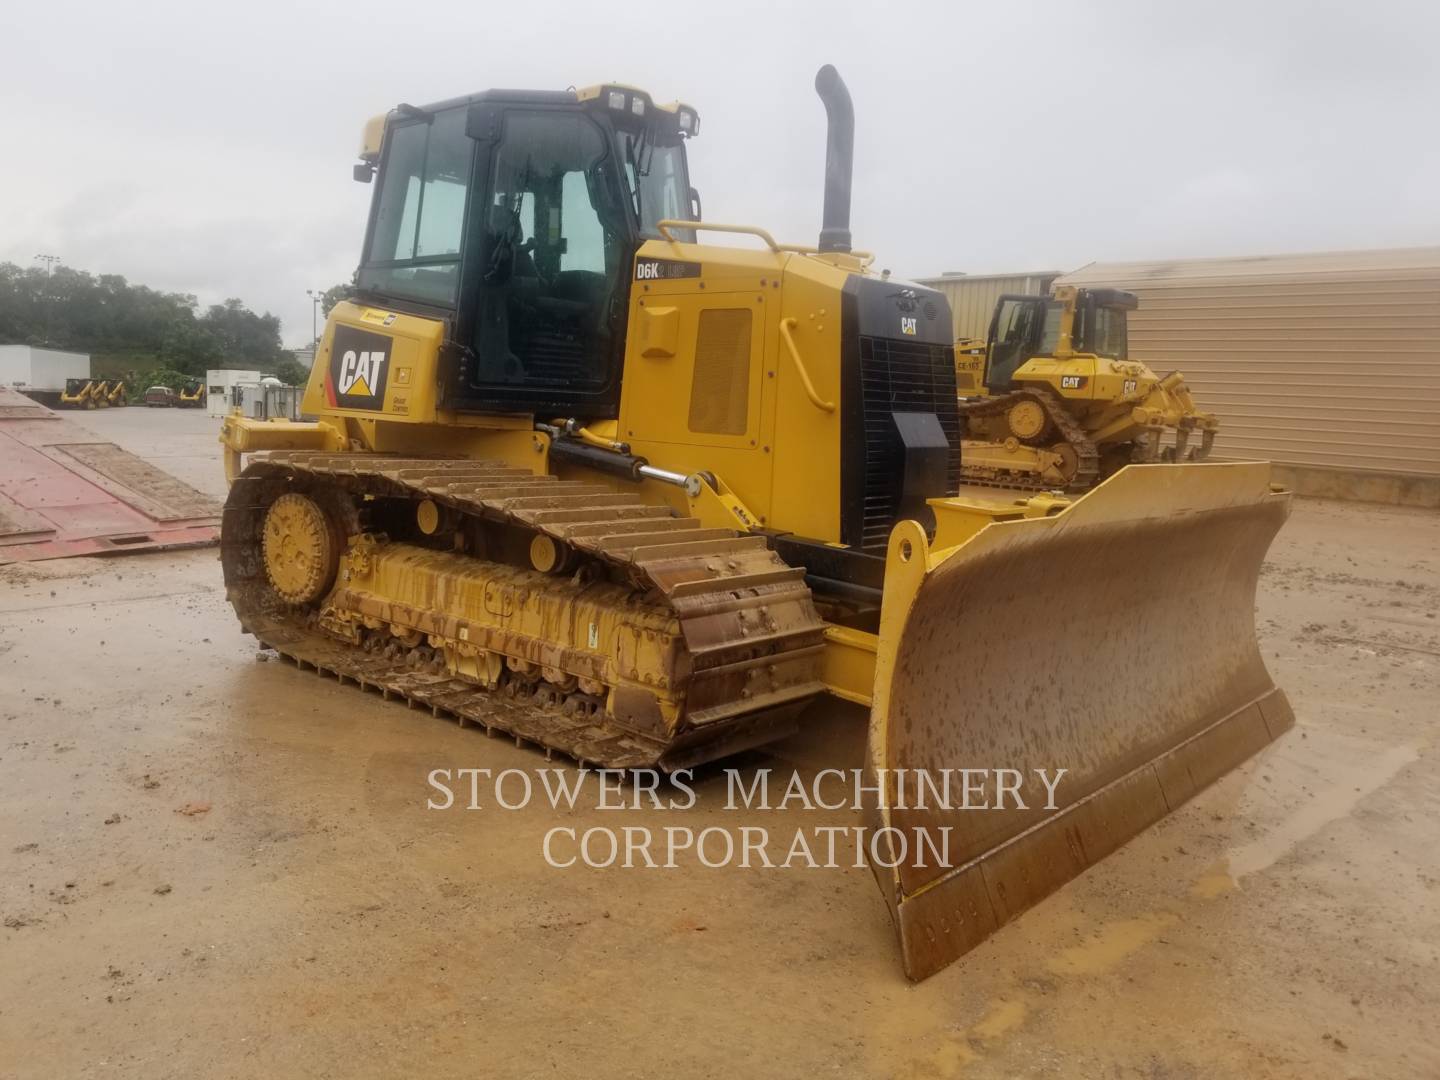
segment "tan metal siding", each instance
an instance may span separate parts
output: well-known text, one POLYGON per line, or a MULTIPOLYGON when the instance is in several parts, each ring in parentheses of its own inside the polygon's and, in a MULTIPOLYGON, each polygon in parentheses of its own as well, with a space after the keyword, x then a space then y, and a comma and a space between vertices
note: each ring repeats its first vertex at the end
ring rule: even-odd
POLYGON ((1219 414, 1222 424, 1215 455, 1228 458, 1260 458, 1295 465, 1440 476, 1440 249, 1408 250, 1144 264, 1095 264, 1060 279, 1061 284, 1116 286, 1136 292, 1141 308, 1131 316, 1131 354, 1163 372, 1179 368, 1192 386, 1201 407, 1219 414))
POLYGON ((1058 271, 1046 271, 1009 275, 947 275, 939 278, 917 279, 917 283, 935 289, 944 294, 951 308, 954 334, 956 338, 985 339, 998 297, 1006 293, 1037 295, 1047 292, 1058 271))

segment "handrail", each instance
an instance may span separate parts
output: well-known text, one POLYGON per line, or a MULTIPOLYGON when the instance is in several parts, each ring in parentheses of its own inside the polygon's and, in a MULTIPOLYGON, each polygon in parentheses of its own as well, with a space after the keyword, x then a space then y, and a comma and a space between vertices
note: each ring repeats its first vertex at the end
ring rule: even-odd
POLYGON ((792 328, 798 324, 798 319, 788 316, 780 321, 780 331, 799 376, 805 392, 812 404, 823 411, 833 413, 836 407, 835 403, 821 398, 815 388, 800 355, 792 334, 792 328))
POLYGON ((757 226, 724 224, 670 219, 658 221, 657 228, 665 239, 673 243, 679 242, 669 233, 669 228, 681 228, 719 232, 756 235, 773 251, 778 252, 783 249, 768 231, 757 226))
POLYGON ((815 246, 785 243, 779 245, 779 250, 820 257, 839 256, 853 258, 867 266, 875 260, 875 255, 868 251, 857 249, 846 252, 825 251, 815 246))
POLYGON ((810 245, 777 242, 769 232, 761 227, 741 224, 727 224, 671 219, 666 219, 658 222, 656 227, 665 239, 672 243, 679 243, 669 230, 675 228, 753 235, 759 238, 775 253, 789 252, 801 254, 823 256, 841 254, 854 258, 867 266, 875 260, 874 253, 857 249, 846 253, 826 252, 814 246, 810 245))

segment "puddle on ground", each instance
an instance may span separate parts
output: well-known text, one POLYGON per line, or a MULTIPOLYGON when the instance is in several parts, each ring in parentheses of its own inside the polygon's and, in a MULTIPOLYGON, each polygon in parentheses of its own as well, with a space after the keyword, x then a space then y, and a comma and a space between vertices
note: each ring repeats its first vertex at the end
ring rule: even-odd
POLYGON ((996 1039, 1020 1027, 1023 1023, 1028 1011, 1026 1003, 1022 1000, 998 1001, 990 1010, 970 1031, 971 1036, 984 1040, 996 1039))
POLYGON ((1361 800, 1389 782, 1404 767, 1420 758, 1416 747, 1406 745, 1389 748, 1364 761, 1329 762, 1326 768, 1329 787, 1274 829, 1231 851, 1191 888, 1191 896, 1209 900, 1239 886, 1245 877, 1265 870, 1330 823, 1347 816, 1361 800))
POLYGON ((1134 952, 1154 940, 1170 925, 1176 921, 1177 916, 1169 913, 1157 913, 1107 924, 1091 939, 1079 945, 1066 949, 1048 962, 1049 970, 1060 975, 1082 975, 1101 974, 1109 971, 1134 952))
POLYGON ((979 1059, 981 1044, 998 1040, 1022 1027, 1029 1011, 1025 1000, 1015 998, 996 1000, 984 1016, 973 1026, 962 1033, 952 1031, 944 1037, 929 1055, 917 1059, 909 1065, 908 1069, 895 1074, 896 1080, 925 1077, 943 1080, 954 1080, 965 1073, 966 1067, 979 1059))
POLYGON ((1212 899, 1237 888, 1237 882, 1228 871, 1226 861, 1222 860, 1210 872, 1195 881, 1190 890, 1191 896, 1200 899, 1212 899))

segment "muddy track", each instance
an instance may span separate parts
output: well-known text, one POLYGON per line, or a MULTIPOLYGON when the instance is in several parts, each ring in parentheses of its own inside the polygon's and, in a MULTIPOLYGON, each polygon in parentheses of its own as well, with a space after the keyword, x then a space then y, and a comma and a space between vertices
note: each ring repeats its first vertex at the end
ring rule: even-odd
MULTIPOLYGON (((781 737, 793 729, 794 716, 824 688, 817 675, 824 633, 799 567, 789 567, 759 538, 703 527, 700 522, 602 485, 567 481, 490 461, 285 452, 257 456, 230 490, 221 546, 228 594, 247 631, 296 662, 598 764, 625 767, 657 764, 678 767, 781 737), (329 494, 355 507, 372 500, 433 501, 456 526, 505 527, 547 537, 566 553, 573 578, 529 572, 533 588, 560 603, 583 590, 585 579, 603 575, 630 588, 629 605, 666 612, 676 621, 684 650, 672 674, 687 704, 674 730, 637 730, 596 709, 534 687, 506 684, 510 698, 451 675, 425 651, 401 658, 365 640, 366 648, 341 641, 318 625, 314 615, 279 603, 265 576, 259 542, 265 511, 278 494, 297 487, 329 494)), ((360 529, 358 517, 345 526, 352 534, 360 529)))

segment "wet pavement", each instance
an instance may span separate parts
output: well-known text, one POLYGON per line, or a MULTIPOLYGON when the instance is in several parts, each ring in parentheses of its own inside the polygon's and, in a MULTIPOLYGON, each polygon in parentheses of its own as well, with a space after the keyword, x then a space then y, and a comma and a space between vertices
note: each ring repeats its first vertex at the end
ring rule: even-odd
MULTIPOLYGON (((761 826, 779 835, 816 824, 806 811, 726 811, 723 777, 702 777, 693 810, 597 810, 593 790, 572 809, 501 810, 487 788, 481 809, 427 810, 433 768, 560 769, 536 752, 256 655, 225 605, 215 550, 43 563, 0 570, 0 1077, 201 1076, 778 1076, 1435 1077, 1440 1069, 1432 1018, 1440 1013, 1440 803, 1434 741, 1440 686, 1440 515, 1387 508, 1300 500, 1263 573, 1257 618, 1266 661, 1295 706, 1297 726, 1273 746, 929 981, 912 987, 901 976, 888 914, 868 871, 843 858, 840 869, 551 868, 541 854, 547 830, 611 825, 761 826)), ((84 416, 86 425, 216 495, 224 491, 212 421, 198 413, 131 409, 84 416)), ((827 705, 797 738, 743 763, 802 771, 858 765, 865 718, 859 710, 827 705)), ((815 819, 845 825, 844 811, 815 819)))

